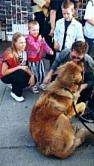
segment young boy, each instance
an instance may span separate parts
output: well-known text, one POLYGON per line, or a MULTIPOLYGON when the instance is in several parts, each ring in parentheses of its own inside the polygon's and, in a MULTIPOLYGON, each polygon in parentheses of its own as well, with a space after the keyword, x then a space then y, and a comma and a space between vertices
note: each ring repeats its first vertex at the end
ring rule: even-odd
POLYGON ((57 53, 56 54, 62 50, 66 48, 69 49, 71 48, 72 44, 76 41, 84 41, 83 31, 81 23, 77 21, 74 17, 75 10, 74 8, 74 4, 73 2, 69 2, 65 1, 66 2, 63 2, 61 7, 63 16, 63 18, 59 19, 56 23, 56 25, 54 33, 54 49, 55 49, 57 53))
POLYGON ((26 39, 27 44, 26 48, 28 59, 29 66, 33 71, 35 74, 37 79, 37 83, 36 84, 33 88, 34 89, 32 89, 34 93, 38 93, 39 92, 39 88, 44 89, 44 85, 42 83, 44 78, 45 72, 44 68, 43 57, 44 57, 46 53, 48 53, 52 55, 53 55, 53 51, 52 50, 47 44, 44 39, 44 38, 41 37, 41 35, 39 35, 39 23, 37 21, 33 20, 34 21, 30 21, 28 25, 29 30, 29 34, 26 39))

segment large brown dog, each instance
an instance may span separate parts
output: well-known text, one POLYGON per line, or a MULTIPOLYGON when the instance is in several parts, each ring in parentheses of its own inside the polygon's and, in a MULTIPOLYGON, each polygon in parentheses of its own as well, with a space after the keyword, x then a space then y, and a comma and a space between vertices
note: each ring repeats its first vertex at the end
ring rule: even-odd
POLYGON ((75 103, 76 111, 80 112, 84 111, 85 107, 85 103, 76 104, 77 96, 78 95, 75 95, 79 88, 79 86, 82 80, 82 67, 77 65, 73 62, 67 62, 66 64, 58 68, 58 75, 55 81, 54 81, 48 86, 46 90, 40 97, 34 106, 31 114, 30 121, 30 132, 36 144, 42 153, 48 156, 53 155, 61 158, 65 158, 69 156, 75 149, 78 146, 83 142, 85 136, 85 132, 84 129, 80 129, 77 133, 74 129, 71 123, 70 118, 72 118, 75 114, 73 101, 75 103))

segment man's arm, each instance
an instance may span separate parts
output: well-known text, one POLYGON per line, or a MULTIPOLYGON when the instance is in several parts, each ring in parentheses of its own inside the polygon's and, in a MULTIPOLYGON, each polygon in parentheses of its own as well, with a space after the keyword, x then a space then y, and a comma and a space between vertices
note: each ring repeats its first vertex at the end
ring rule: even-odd
POLYGON ((92 15, 93 13, 92 14, 93 11, 91 10, 94 10, 93 8, 94 2, 93 1, 89 1, 86 7, 84 18, 88 23, 94 26, 94 16, 92 15))
POLYGON ((94 26, 94 18, 90 19, 87 19, 87 22, 90 24, 94 26))
POLYGON ((85 62, 86 60, 93 71, 94 73, 94 61, 92 57, 90 55, 86 54, 85 57, 85 62))
POLYGON ((83 28, 81 23, 79 23, 77 29, 77 35, 76 40, 79 41, 85 41, 83 33, 83 28))
POLYGON ((69 60, 69 56, 70 50, 68 49, 63 50, 61 53, 60 51, 59 57, 55 59, 50 69, 50 70, 44 79, 43 83, 46 84, 50 82, 53 74, 54 72, 57 68, 58 67, 62 64, 63 64, 69 60))
MULTIPOLYGON (((86 78, 90 78, 86 80, 86 82, 88 87, 94 86, 94 61, 92 57, 87 54, 85 55, 85 60, 88 63, 88 65, 91 68, 91 72, 90 73, 88 73, 88 76, 86 78), (90 74, 90 75, 89 75, 90 74)), ((87 69, 87 72, 88 72, 88 69, 87 69)))
POLYGON ((51 0, 50 7, 51 7, 50 12, 50 20, 51 28, 50 35, 53 36, 55 27, 56 20, 56 16, 58 8, 59 8, 59 4, 58 0, 51 0))
POLYGON ((62 50, 57 58, 56 57, 51 67, 51 68, 54 72, 57 68, 58 67, 62 64, 63 64, 68 61, 68 56, 69 58, 68 54, 69 56, 70 50, 69 49, 66 49, 62 50))
POLYGON ((55 27, 56 17, 56 10, 51 10, 50 13, 50 20, 51 28, 50 35, 53 36, 55 27))

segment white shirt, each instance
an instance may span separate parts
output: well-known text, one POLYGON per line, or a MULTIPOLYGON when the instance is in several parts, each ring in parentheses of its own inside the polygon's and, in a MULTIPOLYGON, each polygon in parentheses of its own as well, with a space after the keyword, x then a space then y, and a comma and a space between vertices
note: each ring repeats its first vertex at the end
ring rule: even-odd
MULTIPOLYGON (((67 29, 67 30, 66 34, 67 32, 65 43, 65 48, 66 48, 70 49, 72 45, 75 41, 84 41, 84 37, 83 32, 82 24, 79 22, 74 18, 73 18, 70 24, 67 29)), ((61 51, 63 43, 65 28, 65 23, 64 25, 65 19, 63 18, 61 19, 59 19, 56 23, 56 25, 54 33, 54 41, 59 43, 60 47, 60 51, 61 51)))
MULTIPOLYGON (((90 0, 87 5, 86 7, 84 19, 86 20, 89 19, 94 19, 94 0, 92 0, 92 3, 91 1, 91 0, 90 0)), ((92 39, 94 39, 94 25, 92 25, 86 21, 84 28, 84 35, 89 38, 92 39)))

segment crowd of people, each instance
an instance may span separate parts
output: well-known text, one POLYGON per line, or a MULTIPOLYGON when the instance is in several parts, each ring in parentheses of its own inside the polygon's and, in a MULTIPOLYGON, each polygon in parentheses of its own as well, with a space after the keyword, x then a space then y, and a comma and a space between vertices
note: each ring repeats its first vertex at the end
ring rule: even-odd
POLYGON ((81 96, 78 100, 92 102, 93 98, 94 98, 92 94, 94 81, 94 59, 93 61, 94 55, 94 13, 94 0, 89 0, 87 4, 84 18, 85 20, 85 24, 83 28, 82 24, 75 18, 76 11, 81 3, 77 0, 32 0, 32 19, 29 20, 28 25, 29 35, 25 36, 18 32, 13 35, 11 47, 5 50, 3 54, 2 70, 1 73, 2 75, 1 80, 6 84, 11 84, 12 86, 11 95, 15 100, 20 102, 24 100, 23 93, 24 88, 28 87, 28 86, 32 88, 33 93, 38 93, 40 89, 45 90, 46 85, 53 80, 53 76, 57 67, 66 62, 72 60, 76 63, 79 63, 81 60, 84 64, 84 82, 81 87, 81 96), (44 58, 49 59, 50 63, 50 68, 47 74, 45 76, 45 71, 44 58), (92 95, 92 100, 91 98, 92 95))

